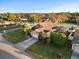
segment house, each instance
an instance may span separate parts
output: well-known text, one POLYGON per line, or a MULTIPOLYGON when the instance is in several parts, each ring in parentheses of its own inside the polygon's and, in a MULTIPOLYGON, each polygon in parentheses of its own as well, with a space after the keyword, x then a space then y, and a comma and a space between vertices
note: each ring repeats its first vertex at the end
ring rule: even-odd
POLYGON ((13 21, 4 21, 4 23, 2 24, 6 25, 15 24, 15 22, 13 21))
POLYGON ((46 30, 52 31, 52 28, 56 27, 56 24, 55 24, 51 22, 42 22, 39 24, 41 27, 35 30, 35 31, 39 33, 40 32, 44 32, 42 31, 46 30))
POLYGON ((77 25, 79 25, 79 20, 75 21, 77 22, 77 25))
POLYGON ((21 18, 22 21, 27 21, 29 19, 25 18, 21 18))
POLYGON ((79 28, 77 29, 76 30, 73 37, 72 44, 72 48, 73 52, 71 58, 72 59, 79 59, 79 28))
POLYGON ((79 24, 79 16, 76 16, 77 21, 76 19, 76 22, 78 26, 79 24))
POLYGON ((33 29, 34 31, 33 30, 31 34, 35 37, 38 37, 39 33, 42 33, 40 32, 44 33, 45 32, 49 35, 51 31, 55 31, 56 24, 55 24, 51 22, 40 22, 40 23, 32 27, 32 31, 33 29), (36 36, 32 34, 35 34, 33 33, 38 34, 36 36))
POLYGON ((69 30, 68 29, 68 28, 64 26, 59 26, 56 30, 56 32, 59 32, 63 33, 69 30))
POLYGON ((79 29, 76 29, 76 30, 73 37, 72 44, 72 50, 77 53, 79 54, 79 29))
POLYGON ((5 25, 16 24, 14 21, 2 21, 1 20, 0 25, 5 25))
POLYGON ((42 22, 47 21, 49 21, 49 17, 47 15, 43 15, 40 19, 42 22))
POLYGON ((17 17, 22 21, 28 21, 28 18, 26 17, 17 17))

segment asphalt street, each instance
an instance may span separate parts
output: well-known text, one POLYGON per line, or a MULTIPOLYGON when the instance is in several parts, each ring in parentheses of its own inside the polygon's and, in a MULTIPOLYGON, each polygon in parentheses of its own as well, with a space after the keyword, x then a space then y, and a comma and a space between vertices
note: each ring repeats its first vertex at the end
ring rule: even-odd
POLYGON ((11 53, 5 52, 7 51, 0 50, 0 59, 19 59, 15 56, 10 54, 11 53))

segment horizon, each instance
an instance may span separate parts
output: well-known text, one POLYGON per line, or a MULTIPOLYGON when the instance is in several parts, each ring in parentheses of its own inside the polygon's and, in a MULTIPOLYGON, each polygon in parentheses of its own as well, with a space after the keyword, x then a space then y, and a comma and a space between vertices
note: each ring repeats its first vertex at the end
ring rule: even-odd
POLYGON ((34 13, 41 13, 39 14, 46 13, 79 13, 79 12, 1 12, 0 14, 9 13, 14 13, 12 14, 17 13, 29 13, 27 14, 34 13))
POLYGON ((5 13, 9 12, 10 13, 54 13, 67 12, 73 13, 74 12, 79 12, 79 0, 73 0, 75 1, 69 0, 70 1, 66 0, 57 0, 59 1, 51 0, 52 1, 46 0, 37 0, 39 1, 35 0, 19 0, 21 1, 17 0, 0 0, 0 13, 5 13))

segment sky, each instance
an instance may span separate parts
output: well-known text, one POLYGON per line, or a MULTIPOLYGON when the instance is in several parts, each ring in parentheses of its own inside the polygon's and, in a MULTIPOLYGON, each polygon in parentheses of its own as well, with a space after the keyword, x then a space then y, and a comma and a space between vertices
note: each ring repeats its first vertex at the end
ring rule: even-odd
POLYGON ((29 12, 27 13, 32 12, 44 13, 48 13, 51 12, 49 13, 54 12, 79 12, 79 0, 0 0, 0 13, 9 12, 14 13, 18 12, 16 13, 21 12, 29 12))

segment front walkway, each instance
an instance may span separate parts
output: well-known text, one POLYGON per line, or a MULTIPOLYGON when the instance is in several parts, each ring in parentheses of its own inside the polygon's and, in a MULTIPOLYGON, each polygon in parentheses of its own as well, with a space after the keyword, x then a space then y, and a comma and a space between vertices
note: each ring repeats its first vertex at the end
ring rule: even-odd
POLYGON ((73 52, 71 58, 72 59, 79 59, 79 54, 75 52, 73 52))
POLYGON ((20 50, 24 51, 33 44, 37 42, 38 40, 38 34, 33 34, 32 36, 34 37, 27 39, 24 41, 20 43, 16 44, 16 45, 20 50))

